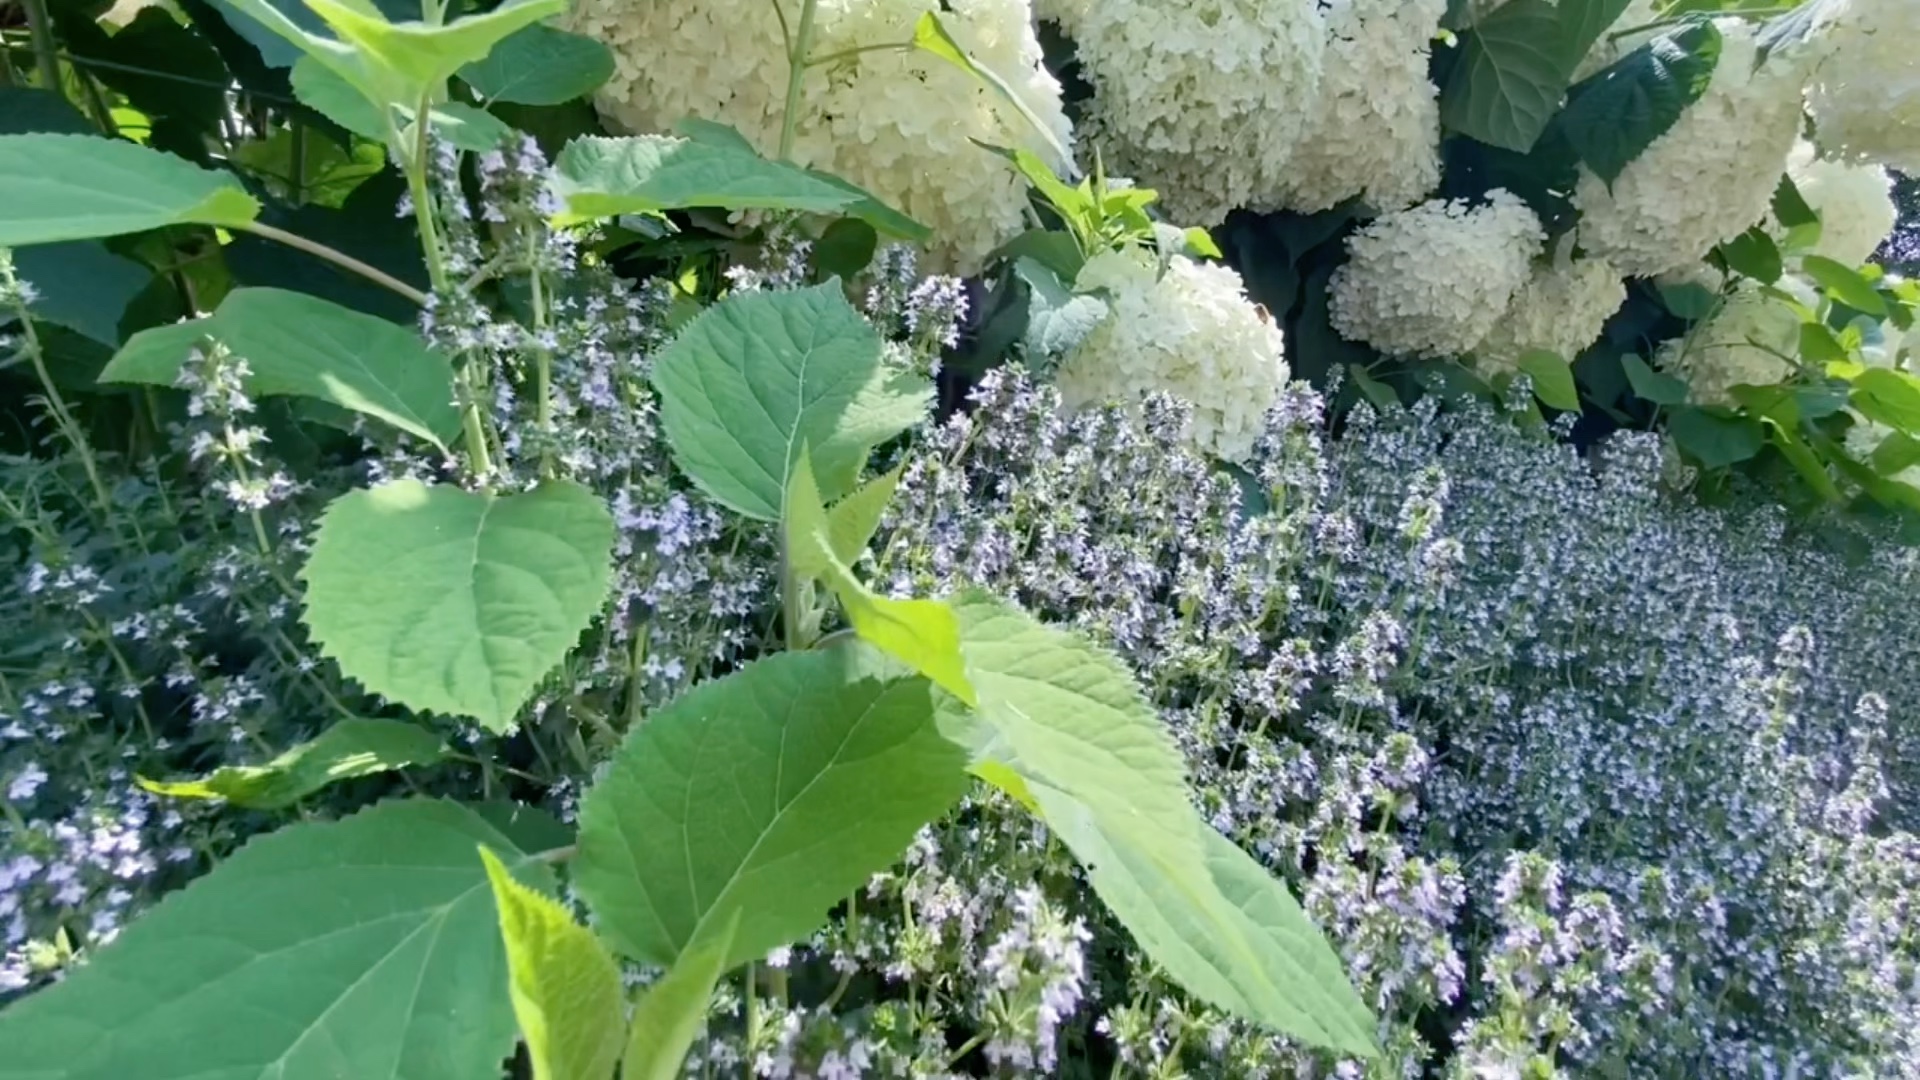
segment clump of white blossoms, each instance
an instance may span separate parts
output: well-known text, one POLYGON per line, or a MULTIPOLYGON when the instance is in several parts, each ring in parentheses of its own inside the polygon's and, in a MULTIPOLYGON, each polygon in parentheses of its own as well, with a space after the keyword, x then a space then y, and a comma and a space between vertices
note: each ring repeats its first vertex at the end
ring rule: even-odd
POLYGON ((1532 276, 1532 265, 1546 239, 1539 218, 1521 199, 1504 189, 1496 189, 1477 207, 1463 200, 1433 200, 1404 211, 1385 215, 1357 231, 1348 241, 1349 262, 1336 271, 1330 282, 1330 313, 1333 326, 1345 338, 1366 343, 1389 354, 1442 358, 1465 353, 1485 339, 1532 276))
POLYGON ((1715 23, 1724 37, 1723 51, 1707 91, 1609 185, 1584 167, 1573 200, 1581 215, 1579 235, 1582 246, 1631 277, 1652 276, 1696 262, 1717 244, 1736 236, 1765 218, 1784 163, 1799 133, 1803 66, 1796 58, 1775 53, 1758 69, 1755 30, 1742 19, 1718 19, 1715 23))
POLYGON ((1623 306, 1628 292, 1619 272, 1605 260, 1571 259, 1539 267, 1483 341, 1473 350, 1478 367, 1490 374, 1517 370, 1519 357, 1531 350, 1548 350, 1571 362, 1599 337, 1607 320, 1623 306))
POLYGON ((1134 404, 1155 393, 1171 394, 1193 406, 1186 435, 1194 446, 1228 461, 1245 461, 1266 428, 1267 414, 1288 379, 1283 335, 1270 317, 1247 297, 1240 277, 1228 267, 1172 255, 1163 275, 1152 252, 1137 249, 1099 253, 1089 259, 1074 282, 1077 293, 1099 293, 1111 312, 1062 363, 1056 376, 1062 400, 1070 409, 1116 403, 1134 404))
MULTIPOLYGON (((1798 353, 1800 324, 1797 314, 1753 281, 1742 278, 1711 316, 1690 332, 1663 345, 1657 357, 1657 366, 1680 375, 1689 385, 1693 399, 1701 404, 1732 404, 1729 390, 1736 385, 1775 385, 1794 373, 1790 358, 1798 353)), ((1775 286, 1810 307, 1818 303, 1817 293, 1806 280, 1787 274, 1775 286)))
MULTIPOLYGON (((792 158, 859 185, 933 229, 931 262, 940 268, 974 273, 991 250, 1023 229, 1027 186, 1010 165, 975 143, 1032 148, 1058 170, 1066 170, 1020 113, 979 80, 936 57, 910 48, 878 48, 911 42, 919 15, 934 11, 970 56, 1005 79, 1064 146, 1072 139, 1057 81, 1044 69, 1029 0, 950 0, 943 9, 938 0, 819 0, 811 55, 835 58, 809 69, 804 79, 792 158)), ((706 0, 700 3, 661 3, 654 0, 582 0, 572 13, 572 28, 607 43, 616 57, 616 72, 595 99, 610 124, 634 132, 666 131, 688 116, 730 124, 769 156, 779 149, 789 68, 779 18, 768 0, 706 0)), ((791 24, 799 6, 787 0, 791 24)))
POLYGON ((1446 0, 1330 0, 1323 10, 1329 34, 1319 99, 1301 142, 1295 148, 1272 204, 1301 212, 1318 212, 1360 195, 1376 211, 1400 210, 1427 197, 1438 186, 1440 125, 1437 92, 1428 75, 1432 43, 1447 9, 1446 0))
POLYGON ((1857 161, 1875 161, 1906 172, 1920 171, 1920 64, 1915 61, 1915 42, 1920 40, 1920 5, 1908 0, 1849 0, 1838 9, 1825 33, 1825 54, 1806 98, 1815 121, 1816 137, 1823 151, 1857 161))
POLYGON ((1327 34, 1315 0, 1098 0, 1078 18, 1075 38, 1084 73, 1096 91, 1087 122, 1116 169, 1159 191, 1170 216, 1202 225, 1218 224, 1234 208, 1267 202, 1282 188, 1292 152, 1315 111, 1327 34))
POLYGON ((1884 167, 1821 158, 1811 143, 1801 141, 1789 159, 1788 172, 1806 202, 1821 218, 1820 238, 1810 251, 1853 268, 1866 263, 1897 226, 1899 211, 1892 197, 1893 179, 1884 167))

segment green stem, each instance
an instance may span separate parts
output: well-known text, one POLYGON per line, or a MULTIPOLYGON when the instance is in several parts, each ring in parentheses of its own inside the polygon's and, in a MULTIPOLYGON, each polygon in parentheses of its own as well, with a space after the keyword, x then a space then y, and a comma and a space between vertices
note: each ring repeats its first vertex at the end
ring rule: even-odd
POLYGON ((796 134, 808 55, 811 49, 817 0, 803 0, 797 28, 793 37, 789 54, 789 77, 784 106, 783 120, 778 157, 783 161, 790 160, 796 134))
POLYGON ((536 379, 536 426, 541 438, 540 471, 544 480, 553 477, 553 460, 551 381, 552 358, 544 342, 544 334, 549 324, 546 297, 539 262, 537 234, 529 229, 527 254, 531 304, 533 316, 535 373, 536 379))
POLYGON ((303 251, 355 273, 400 295, 420 306, 425 306, 429 299, 427 294, 349 255, 314 241, 256 221, 239 227, 240 229, 303 251))
POLYGON ((867 53, 885 51, 894 51, 907 52, 917 47, 913 41, 901 43, 888 43, 862 46, 850 48, 810 58, 805 61, 805 67, 819 67, 867 53))
POLYGON ((29 26, 36 67, 44 90, 64 96, 61 84, 57 45, 55 40, 52 21, 46 0, 22 0, 29 26))
POLYGON ((13 313, 20 326, 25 349, 41 384, 50 411, 62 436, 66 439, 81 462, 105 519, 112 522, 114 516, 114 502, 101 477, 89 441, 70 411, 45 362, 44 353, 35 324, 20 294, 10 252, 0 251, 0 285, 16 298, 13 313))

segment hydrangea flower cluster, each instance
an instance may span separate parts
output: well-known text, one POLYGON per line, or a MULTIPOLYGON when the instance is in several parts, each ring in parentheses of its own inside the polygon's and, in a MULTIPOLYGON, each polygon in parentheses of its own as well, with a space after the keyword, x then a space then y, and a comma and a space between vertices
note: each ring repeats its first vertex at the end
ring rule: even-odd
MULTIPOLYGON (((1775 385, 1792 374, 1799 345, 1800 317, 1755 281, 1741 280, 1724 296, 1714 312, 1685 335, 1662 344, 1657 356, 1658 366, 1681 375, 1688 382, 1693 398, 1703 404, 1731 404, 1728 391, 1735 385, 1775 385)), ((1811 284, 1795 275, 1786 275, 1774 286, 1812 306, 1818 298, 1811 284)))
POLYGON ((1188 437, 1192 444, 1229 461, 1243 460, 1251 453, 1264 425, 1266 413, 1288 378, 1283 335, 1270 316, 1248 299, 1238 274, 1224 266, 1173 255, 1163 272, 1150 254, 1136 249, 1100 253, 1088 261, 1074 284, 1079 293, 1100 295, 1110 313, 1062 363, 1056 377, 1068 407, 1139 402, 1153 393, 1169 393, 1192 405, 1188 437))
POLYGON ((1849 0, 1838 7, 1824 35, 1825 54, 1806 97, 1815 122, 1815 136, 1824 151, 1852 161, 1876 162, 1907 172, 1920 171, 1920 73, 1915 72, 1910 45, 1920 28, 1920 10, 1901 0, 1849 0))
POLYGON ((1581 247, 1632 277, 1652 276, 1698 261, 1715 245, 1738 235, 1765 217, 1783 165, 1800 132, 1804 61, 1778 52, 1760 64, 1756 29, 1745 20, 1725 18, 1714 21, 1723 36, 1723 51, 1708 88, 1667 131, 1624 169, 1611 185, 1584 167, 1572 201, 1581 214, 1579 233, 1581 247))
MULTIPOLYGON (((1026 120, 991 89, 964 71, 909 46, 920 14, 934 11, 969 55, 1010 84, 1062 145, 1072 141, 1056 80, 1043 68, 1029 0, 822 0, 816 11, 813 55, 832 58, 807 71, 792 156, 865 188, 932 229, 937 260, 966 274, 977 270, 986 255, 1022 228, 1027 188, 1010 164, 976 145, 1023 146, 1052 157, 1026 120)), ((780 21, 767 0, 668 5, 650 0, 589 0, 573 9, 571 28, 602 40, 615 52, 616 72, 595 99, 609 123, 634 132, 666 131, 689 116, 733 125, 765 154, 778 149, 789 68, 780 21)), ((1068 170, 1071 162, 1049 161, 1056 170, 1068 170)))
POLYGON ((1428 75, 1432 44, 1447 8, 1446 0, 1336 0, 1322 6, 1329 36, 1317 105, 1269 203, 1306 214, 1324 210, 1357 196, 1376 211, 1398 211, 1425 199, 1440 183, 1438 148, 1440 132, 1437 92, 1428 75))
POLYGON ((1310 123, 1319 92, 1327 31, 1316 0, 1203 0, 1175 5, 1143 0, 1099 0, 1076 19, 1075 39, 1084 74, 1096 89, 1088 120, 1089 131, 1116 170, 1158 191, 1173 217, 1205 225, 1218 224, 1234 208, 1271 201, 1284 188, 1291 154, 1310 123))
POLYGON ((1804 140, 1796 146, 1788 161, 1788 174, 1809 206, 1821 216, 1821 236, 1810 252, 1854 268, 1868 262, 1898 224, 1899 211, 1892 198, 1893 179, 1884 167, 1820 158, 1813 144, 1804 140))
POLYGON ((1368 343, 1386 353, 1439 358, 1466 353, 1485 338, 1532 276, 1532 265, 1546 239, 1539 218, 1522 200, 1504 189, 1494 189, 1483 206, 1460 200, 1433 200, 1407 210, 1383 216, 1361 228, 1348 240, 1349 262, 1336 271, 1329 285, 1332 324, 1343 337, 1368 343))
POLYGON ((1530 350, 1549 350, 1570 362, 1599 338, 1607 320, 1615 314, 1626 300, 1626 287, 1618 271, 1604 260, 1576 258, 1537 267, 1532 278, 1516 295, 1510 307, 1473 352, 1475 360, 1486 373, 1516 371, 1519 358, 1530 350))

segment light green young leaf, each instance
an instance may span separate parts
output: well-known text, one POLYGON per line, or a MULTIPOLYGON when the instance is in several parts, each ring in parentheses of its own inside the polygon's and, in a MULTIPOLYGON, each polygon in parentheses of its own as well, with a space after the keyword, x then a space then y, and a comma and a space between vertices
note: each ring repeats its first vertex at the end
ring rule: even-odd
POLYGON ((538 106, 559 105, 591 93, 613 75, 615 64, 611 50, 595 39, 536 22, 499 42, 484 59, 461 68, 458 76, 485 100, 538 106))
MULTIPOLYGON (((937 600, 888 598, 874 593, 861 582, 838 553, 837 543, 851 544, 854 533, 863 528, 870 537, 873 524, 859 519, 869 512, 864 506, 848 511, 849 527, 838 542, 805 453, 795 463, 783 520, 786 553, 791 572, 808 580, 823 580, 835 594, 859 638, 899 660, 970 705, 976 700, 960 649, 959 624, 949 606, 937 600)), ((864 536, 854 553, 865 546, 864 536)))
POLYGON ((1871 282, 1856 270, 1829 258, 1808 254, 1801 259, 1801 270, 1826 290, 1833 298, 1857 311, 1876 318, 1885 318, 1889 312, 1885 301, 1871 282))
POLYGON ((157 795, 187 798, 221 798, 238 806, 259 809, 283 808, 335 782, 441 761, 447 750, 442 738, 418 724, 387 719, 357 717, 340 720, 316 738, 296 746, 261 766, 226 766, 198 780, 165 782, 139 778, 140 787, 157 795))
POLYGON ((420 800, 380 804, 341 821, 297 824, 258 839, 127 926, 120 936, 61 982, 0 1011, 0 1080, 207 1080, 210 1076, 314 1080, 377 1076, 397 1080, 467 1080, 496 1074, 515 1041, 506 962, 495 923, 486 874, 473 854, 476 843, 495 849, 522 882, 550 890, 552 875, 508 834, 473 809, 449 802, 420 800))
POLYGON ((127 141, 91 136, 36 133, 0 136, 0 248, 113 236, 180 224, 201 224, 237 228, 253 222, 261 206, 230 174, 203 169, 180 158, 127 141))
POLYGON ((370 67, 379 72, 379 84, 396 95, 390 100, 397 104, 417 101, 430 90, 441 86, 463 67, 484 60, 497 44, 531 24, 566 11, 566 0, 509 0, 484 13, 464 16, 438 26, 416 21, 392 22, 365 0, 306 0, 306 4, 345 42, 351 44, 370 67))
POLYGON ((303 577, 307 585, 306 624, 323 651, 366 688, 417 710, 472 717, 494 731, 505 731, 542 679, 558 666, 602 607, 610 583, 614 525, 603 500, 573 482, 549 482, 521 494, 478 493, 406 479, 340 496, 325 511, 303 577))
POLYGON ((198 320, 153 328, 134 335, 99 376, 102 382, 174 386, 181 366, 206 337, 213 337, 249 364, 248 390, 264 396, 292 395, 315 398, 375 418, 444 448, 460 429, 460 416, 454 404, 452 363, 402 326, 303 293, 271 288, 243 288, 229 293, 212 315, 198 320))
POLYGON ((1529 376, 1535 394, 1541 402, 1561 411, 1578 413, 1581 409, 1580 398, 1571 367, 1565 359, 1555 352, 1537 349, 1525 351, 1517 361, 1519 369, 1529 376))
POLYGON ((620 1058, 625 1013, 621 980, 617 965, 591 931, 575 922, 571 914, 554 900, 516 881, 493 851, 482 845, 478 850, 491 886, 508 964, 510 999, 531 1064, 533 1080, 611 1080, 620 1058))
POLYGON ((1867 368, 1854 377, 1851 399, 1854 407, 1869 419, 1907 433, 1920 435, 1920 379, 1907 372, 1881 368, 1867 368))
POLYGON ((651 380, 661 396, 662 423, 677 462, 699 488, 738 513, 761 520, 779 520, 793 465, 804 446, 811 447, 812 465, 824 495, 832 499, 851 489, 870 448, 923 420, 932 391, 925 381, 886 369, 877 332, 848 303, 838 282, 807 289, 737 293, 701 313, 655 361, 651 380))
POLYGON ((660 981, 650 988, 637 1004, 632 1021, 629 1043, 621 1065, 621 1080, 678 1080, 687 1053, 705 1021, 715 987, 728 970, 727 958, 739 926, 738 911, 728 921, 724 929, 699 946, 685 952, 660 981))
POLYGON ((946 811, 965 790, 965 756, 934 727, 933 687, 924 679, 899 677, 896 666, 857 643, 846 648, 778 654, 692 689, 631 731, 605 776, 582 798, 574 880, 608 939, 627 956, 646 963, 673 964, 686 952, 722 937, 730 919, 740 924, 722 967, 751 960, 813 932, 833 905, 896 859, 917 830, 946 811))
MULTIPOLYGON (((310 57, 303 57, 293 65, 290 79, 296 98, 356 134, 385 143, 392 136, 381 107, 368 98, 366 93, 310 57)), ((436 135, 461 149, 478 152, 494 149, 513 136, 511 127, 492 114, 464 103, 450 102, 434 106, 429 113, 436 135)), ((403 141, 410 141, 415 111, 410 105, 392 105, 397 132, 403 141)))
POLYGON ((833 554, 849 568, 856 564, 875 534, 889 505, 905 467, 904 462, 894 469, 862 486, 833 506, 828 512, 828 533, 833 554))
POLYGON ((589 137, 573 140, 555 162, 553 191, 565 207, 555 224, 566 225, 627 214, 690 208, 769 209, 816 213, 838 213, 852 208, 862 194, 829 182, 794 165, 770 161, 728 142, 654 135, 615 138, 589 137))
POLYGON ((1050 127, 1016 89, 997 73, 971 56, 952 36, 936 14, 927 11, 920 16, 915 29, 914 46, 948 62, 986 85, 1015 110, 1033 132, 1046 146, 1057 162, 1072 162, 1072 155, 1058 133, 1050 127))

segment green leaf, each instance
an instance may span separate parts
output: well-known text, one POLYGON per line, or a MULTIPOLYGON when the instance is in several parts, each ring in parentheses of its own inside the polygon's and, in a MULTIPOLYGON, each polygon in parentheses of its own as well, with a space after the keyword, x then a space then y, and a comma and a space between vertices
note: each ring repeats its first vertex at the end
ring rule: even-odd
POLYGON ((1841 502, 1842 497, 1825 464, 1814 450, 1797 435, 1793 427, 1781 423, 1770 417, 1765 421, 1770 441, 1816 493, 1829 502, 1841 502))
POLYGON ((1820 364, 1843 362, 1850 360, 1849 352, 1832 330, 1823 324, 1812 322, 1803 322, 1800 327, 1799 337, 1800 351, 1803 359, 1820 364))
POLYGON ((561 226, 626 214, 701 207, 729 209, 768 209, 834 214, 851 208, 861 196, 796 166, 767 160, 754 153, 724 144, 660 135, 646 135, 615 138, 581 138, 568 145, 555 164, 553 189, 566 208, 555 220, 561 226))
POLYGON ((1784 272, 1784 259, 1775 241, 1764 229, 1756 226, 1739 236, 1718 246, 1715 251, 1730 270, 1769 285, 1778 282, 1784 272))
POLYGON ((689 949, 639 1001, 634 1012, 628 1046, 621 1065, 621 1080, 678 1080, 687 1053, 705 1021, 714 989, 729 968, 726 961, 738 929, 739 917, 737 910, 723 929, 697 948, 689 949))
POLYGON ((1901 432, 1896 431, 1888 434, 1874 450, 1870 459, 1870 465, 1876 473, 1882 476, 1893 476, 1920 464, 1920 440, 1901 432))
POLYGON ((356 717, 340 720, 316 738, 286 751, 263 766, 225 766, 199 780, 160 782, 140 778, 140 787, 157 795, 188 798, 220 798, 240 807, 278 810, 336 782, 441 761, 447 750, 442 738, 417 724, 394 720, 356 717))
POLYGON ((124 141, 88 136, 53 134, 0 135, 0 248, 113 236, 180 224, 204 224, 238 229, 254 220, 261 206, 230 174, 202 169, 179 158, 124 141))
POLYGON ((922 421, 932 392, 924 381, 886 369, 877 332, 848 303, 838 281, 806 290, 737 293, 701 313, 655 361, 651 378, 661 397, 661 420, 678 465, 702 490, 739 513, 761 520, 778 520, 793 466, 803 446, 811 448, 813 469, 825 496, 833 499, 851 489, 868 449, 922 421))
POLYGON ((112 253, 102 244, 91 241, 71 241, 20 248, 11 253, 18 279, 33 285, 35 300, 28 306, 36 318, 67 328, 113 349, 123 341, 118 326, 130 303, 147 287, 155 275, 149 267, 112 253))
POLYGON ((1920 434, 1920 379, 1905 372, 1879 368, 1867 368, 1854 378, 1852 400, 1854 407, 1869 419, 1908 433, 1920 434))
POLYGON ((1451 129, 1491 145, 1523 153, 1532 148, 1559 109, 1575 69, 1602 31, 1621 15, 1629 0, 1510 0, 1477 22, 1462 38, 1461 52, 1441 97, 1442 121, 1451 129))
MULTIPOLYGON (((941 601, 924 599, 894 599, 873 594, 854 574, 838 551, 853 544, 854 533, 863 529, 869 538, 877 520, 864 520, 872 508, 865 505, 853 507, 842 516, 844 526, 837 537, 815 480, 807 455, 803 454, 794 466, 784 513, 785 548, 790 572, 808 581, 824 580, 834 592, 858 636, 971 705, 976 697, 968 680, 960 648, 959 625, 952 610, 941 601)), ((866 543, 862 538, 855 555, 866 543)))
POLYGON ((1599 74, 1575 86, 1558 121, 1585 165, 1610 184, 1652 143, 1671 129, 1683 112, 1706 92, 1723 48, 1720 31, 1708 20, 1686 25, 1640 46, 1599 74))
POLYGON ((944 813, 965 790, 965 756, 934 727, 931 683, 891 675, 878 653, 855 647, 773 655, 724 678, 701 683, 631 731, 603 778, 582 798, 574 880, 607 937, 626 955, 641 962, 671 964, 690 950, 719 939, 735 917, 740 925, 722 967, 755 959, 818 928, 830 907, 895 860, 919 828, 944 813))
POLYGON ((37 133, 56 133, 82 135, 94 135, 95 129, 67 98, 52 91, 11 86, 0 86, 0 135, 11 135, 37 133))
POLYGON ((1519 369, 1530 377, 1534 392, 1541 402, 1561 411, 1578 413, 1582 410, 1579 395, 1571 368, 1566 360, 1554 352, 1536 349, 1525 352, 1518 360, 1519 369))
POLYGON ((572 482, 555 481, 521 494, 478 493, 406 479, 336 498, 322 518, 303 577, 307 585, 306 622, 316 643, 366 688, 417 710, 473 717, 494 731, 506 731, 537 685, 562 661, 603 605, 610 582, 613 523, 604 501, 572 482))
POLYGON ((451 363, 405 327, 301 293, 271 288, 245 288, 232 291, 211 316, 192 322, 158 327, 135 334, 100 376, 102 382, 173 386, 189 352, 211 336, 249 364, 248 390, 265 396, 290 395, 316 398, 377 419, 444 448, 460 429, 451 363))
POLYGON ((508 964, 510 996, 520 1031, 528 1050, 533 1080, 611 1080, 621 1055, 625 1009, 621 978, 616 964, 591 931, 575 922, 571 914, 554 900, 516 881, 492 849, 482 845, 478 850, 491 886, 508 964))
POLYGON ((1774 217, 1784 226, 1790 229, 1821 225, 1818 213, 1808 204, 1791 174, 1783 173, 1771 202, 1774 217))
POLYGON ((1718 294, 1704 285, 1694 282, 1671 283, 1655 282, 1655 288, 1664 306, 1676 317, 1690 321, 1698 321, 1709 317, 1721 303, 1718 294))
POLYGON ((1765 433, 1759 421, 1751 418, 1723 416, 1697 407, 1681 406, 1674 409, 1668 421, 1668 431, 1679 447, 1709 469, 1726 467, 1754 458, 1766 443, 1765 433))
POLYGON ((1047 266, 1032 258, 1022 256, 1014 262, 1013 271, 1018 280, 1028 287, 1027 322, 1023 343, 1028 353, 1034 356, 1062 356, 1078 349, 1111 314, 1110 305, 1098 296, 1077 294, 1047 266))
POLYGON ((416 21, 393 22, 364 0, 305 0, 306 4, 367 62, 381 70, 390 88, 400 92, 393 102, 402 104, 419 100, 428 90, 438 88, 464 66, 484 61, 497 44, 539 20, 565 12, 567 0, 507 0, 485 13, 464 16, 438 26, 416 21))
POLYGON ((843 218, 828 226, 813 248, 813 265, 819 276, 851 279, 870 265, 878 249, 879 237, 873 226, 857 218, 843 218))
POLYGON ((539 106, 558 105, 591 93, 611 77, 616 67, 611 50, 595 39, 535 23, 502 40, 484 59, 460 69, 459 76, 483 99, 539 106))
POLYGON ((1073 160, 1070 151, 1057 134, 1036 112, 1018 91, 1002 77, 970 56, 949 33, 937 15, 932 12, 924 12, 915 27, 914 46, 951 64, 978 79, 1014 109, 1038 138, 1046 145, 1057 161, 1067 162, 1073 160))
POLYGON ((1887 305, 1872 282, 1856 270, 1826 257, 1809 254, 1801 259, 1801 271, 1825 289, 1831 297, 1859 312, 1878 318, 1885 318, 1888 314, 1887 305))
POLYGON ((1060 282, 1073 283, 1086 262, 1073 235, 1062 231, 1034 229, 1023 233, 1003 245, 990 256, 989 262, 1017 262, 1022 259, 1029 259, 1050 271, 1060 282))
POLYGON ((1398 393, 1390 386, 1374 377, 1364 365, 1353 363, 1348 366, 1348 371, 1359 391, 1374 408, 1381 410, 1392 410, 1401 404, 1398 393))
POLYGON ((1225 257, 1209 230, 1199 227, 1190 227, 1184 231, 1187 252, 1191 257, 1221 260, 1225 257))
POLYGON ((899 482, 905 466, 904 462, 893 470, 862 486, 828 510, 828 534, 833 555, 849 568, 856 564, 876 533, 899 482))
POLYGON ((496 1075, 514 1040, 505 958, 494 925, 486 873, 473 855, 476 843, 495 849, 523 882, 551 889, 551 874, 474 810, 448 802, 419 800, 381 804, 338 822, 297 824, 253 841, 188 887, 167 897, 61 982, 0 1011, 0 1076, 12 1080, 206 1080, 211 1077, 335 1080, 342 1077, 381 1077, 396 1080, 463 1080, 496 1075))
MULTIPOLYGON (((506 123, 485 110, 459 102, 448 102, 435 107, 430 111, 430 120, 436 134, 461 149, 478 153, 497 149, 516 138, 515 133, 506 123)), ((403 110, 404 115, 412 115, 410 110, 403 110)))
POLYGON ((1688 386, 1683 380, 1656 371, 1637 355, 1628 353, 1621 356, 1622 366, 1635 395, 1652 404, 1668 406, 1682 405, 1687 401, 1688 386))
MULTIPOLYGON (((303 57, 293 65, 290 82, 299 100, 352 132, 385 144, 394 132, 390 132, 381 107, 367 97, 365 92, 310 57, 303 57)), ((464 103, 450 102, 434 106, 429 113, 435 134, 461 149, 478 152, 494 149, 514 136, 510 126, 486 111, 464 103)), ((415 110, 407 105, 393 105, 398 133, 403 140, 409 139, 415 110)))
POLYGON ((950 737, 975 752, 974 772, 1035 808, 1086 869, 1097 892, 1149 956, 1190 991, 1238 1015, 1321 1046, 1371 1057, 1373 1021, 1342 974, 1338 958, 1280 885, 1204 824, 1188 799, 1183 760, 1164 726, 1120 662, 1074 635, 1040 625, 1016 609, 975 592, 957 600, 970 674, 980 697, 978 713, 943 716, 950 737))

